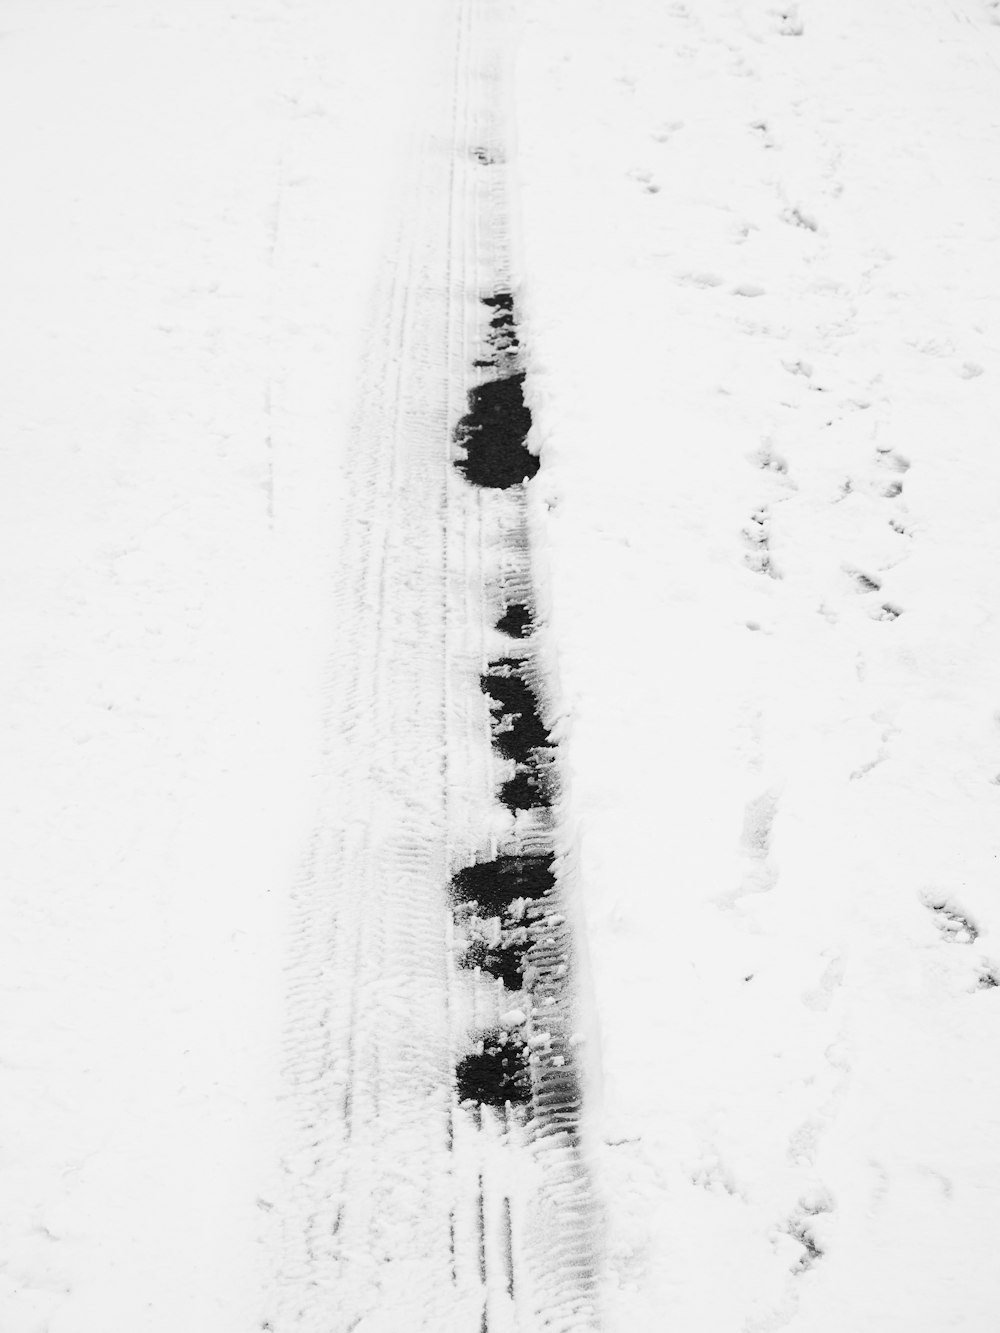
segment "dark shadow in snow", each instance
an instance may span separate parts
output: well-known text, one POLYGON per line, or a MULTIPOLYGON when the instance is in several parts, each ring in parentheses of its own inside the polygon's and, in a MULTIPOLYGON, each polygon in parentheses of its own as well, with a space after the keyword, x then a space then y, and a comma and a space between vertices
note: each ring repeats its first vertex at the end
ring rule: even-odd
POLYGON ((493 716, 493 740, 497 750, 504 757, 525 765, 530 763, 534 751, 548 746, 548 733, 539 715, 538 704, 531 686, 524 677, 525 663, 513 658, 502 658, 490 664, 488 671, 481 678, 481 687, 490 700, 490 709, 493 716))
POLYGON ((498 620, 496 628, 503 633, 515 639, 524 639, 531 633, 533 626, 531 612, 525 604, 515 603, 507 607, 502 617, 498 620))
POLYGON ((539 900, 554 888, 553 858, 549 856, 514 856, 503 856, 462 869, 452 878, 451 891, 457 902, 474 904, 479 914, 485 917, 500 916, 518 899, 539 900))
POLYGON ((480 1049, 462 1059, 456 1069, 458 1100, 462 1102, 470 1101, 483 1105, 502 1107, 507 1103, 525 1103, 532 1097, 526 1045, 521 1038, 501 1030, 493 1030, 483 1034, 479 1042, 480 1049))

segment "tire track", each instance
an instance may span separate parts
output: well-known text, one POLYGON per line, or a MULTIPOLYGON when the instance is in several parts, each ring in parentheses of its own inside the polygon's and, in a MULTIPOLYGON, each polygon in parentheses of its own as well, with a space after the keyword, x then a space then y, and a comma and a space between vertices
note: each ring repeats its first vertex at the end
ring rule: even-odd
MULTIPOLYGON (((509 1247, 511 1280, 504 1292, 518 1327, 596 1328, 596 1213, 581 1143, 570 975, 571 948, 564 899, 572 889, 567 865, 552 856, 562 842, 554 808, 559 797, 556 752, 544 721, 555 709, 532 640, 533 581, 524 480, 534 475, 538 461, 522 447, 531 421, 523 403, 527 367, 520 346, 510 242, 509 155, 502 137, 504 83, 497 41, 484 84, 491 96, 491 138, 482 138, 471 157, 486 185, 477 230, 489 236, 489 263, 479 262, 479 315, 465 363, 475 370, 456 431, 457 463, 479 508, 488 554, 485 599, 495 628, 484 636, 478 675, 488 702, 493 757, 492 791, 507 816, 477 854, 457 867, 451 886, 459 919, 475 899, 472 919, 491 923, 492 932, 474 960, 492 988, 492 1005, 477 1024, 472 1055, 480 1060, 493 1050, 493 1063, 479 1064, 475 1088, 468 1077, 469 1047, 458 1051, 459 1096, 464 1078, 480 1125, 492 1125, 496 1140, 517 1156, 521 1172, 504 1170, 502 1180, 518 1180, 525 1188, 505 1193, 498 1177, 500 1245, 509 1247), (515 1031, 522 1046, 527 1087, 518 1082, 515 1031), (509 973, 520 963, 520 986, 509 973), (510 920, 513 898, 523 895, 510 920)), ((508 1314, 488 1283, 488 1323, 508 1314)))
POLYGON ((469 485, 458 469, 452 434, 474 394, 498 369, 517 365, 515 399, 524 382, 513 302, 504 126, 503 13, 484 0, 466 0, 447 11, 449 77, 435 83, 370 334, 349 467, 341 584, 333 608, 344 645, 330 669, 326 794, 294 905, 296 919, 289 982, 287 1193, 283 1203, 284 1257, 273 1327, 276 1333, 446 1329, 508 1333, 595 1328, 593 1209, 580 1144, 561 866, 515 922, 483 918, 478 962, 462 967, 470 916, 452 910, 451 877, 482 858, 551 859, 554 831, 548 796, 555 756, 543 734, 544 763, 526 752, 511 766, 496 746, 496 725, 480 684, 505 654, 515 675, 524 666, 536 733, 546 705, 530 638, 531 577, 525 491, 496 492, 469 485), (463 1099, 462 1070, 479 1041, 506 1024, 526 1078, 512 1100, 463 1099), (493 627, 514 604, 525 609, 517 635, 493 627), (521 783, 506 805, 497 795, 515 778, 521 783))

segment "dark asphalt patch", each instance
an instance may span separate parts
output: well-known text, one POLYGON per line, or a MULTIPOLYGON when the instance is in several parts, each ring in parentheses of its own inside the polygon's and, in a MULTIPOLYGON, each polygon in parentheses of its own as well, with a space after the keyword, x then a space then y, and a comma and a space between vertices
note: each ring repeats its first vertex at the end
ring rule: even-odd
POLYGON ((525 856, 509 855, 461 869, 451 880, 451 892, 457 902, 473 904, 480 916, 487 917, 500 917, 517 899, 540 900, 554 888, 553 856, 525 856))
POLYGON ((500 1107, 508 1103, 516 1104, 527 1102, 531 1096, 531 1085, 526 1045, 522 1039, 505 1031, 495 1030, 483 1034, 480 1039, 479 1050, 463 1058, 456 1068, 458 1101, 500 1107))
POLYGON ((517 370, 519 345, 513 293, 501 288, 479 299, 490 315, 483 339, 485 349, 473 364, 478 368, 494 371, 494 378, 472 388, 468 395, 468 411, 457 424, 454 439, 464 454, 455 464, 471 484, 492 489, 506 489, 530 479, 538 470, 540 460, 528 450, 526 442, 531 426, 531 414, 523 399, 524 373, 517 370))
POLYGON ((513 295, 510 291, 498 290, 491 295, 481 298, 484 305, 491 308, 513 314, 513 295))
POLYGON ((497 629, 508 636, 519 640, 528 637, 533 628, 533 620, 530 610, 525 604, 515 603, 508 606, 496 625, 497 629))
POLYGON ((516 772, 515 776, 502 784, 498 792, 501 803, 511 812, 548 808, 551 804, 551 798, 546 780, 535 769, 521 768, 516 772))
POLYGON ((530 764, 534 751, 548 746, 548 733, 540 717, 538 703, 533 690, 524 675, 525 668, 523 662, 513 658, 502 658, 490 664, 488 671, 481 676, 481 687, 489 698, 493 724, 493 742, 499 753, 504 757, 525 765, 530 764))
POLYGON ((466 455, 455 464, 471 484, 494 489, 505 489, 534 477, 540 461, 527 450, 525 441, 531 426, 531 413, 523 401, 524 372, 506 376, 474 387, 468 395, 469 411, 456 426, 455 439, 466 455))

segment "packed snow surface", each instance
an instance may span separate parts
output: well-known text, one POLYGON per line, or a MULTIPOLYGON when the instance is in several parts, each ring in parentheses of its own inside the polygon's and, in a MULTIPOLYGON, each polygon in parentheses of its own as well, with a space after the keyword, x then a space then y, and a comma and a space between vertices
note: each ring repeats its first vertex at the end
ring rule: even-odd
MULTIPOLYGON (((529 484, 538 618, 561 753, 586 1098, 585 1145, 603 1215, 603 1320, 609 1331, 994 1333, 1000 1302, 995 1239, 1000 1190, 1000 900, 1000 577, 999 12, 991 0, 689 0, 526 0, 509 10, 516 48, 508 139, 520 200, 515 259, 537 474, 529 484)), ((5 890, 0 1037, 0 1321, 5 1333, 236 1333, 265 1326, 284 1267, 280 1200, 294 1171, 281 1128, 291 895, 324 809, 325 730, 345 480, 370 304, 398 226, 415 110, 424 104, 461 1, 191 0, 10 0, 0 21, 2 454, 5 890)))

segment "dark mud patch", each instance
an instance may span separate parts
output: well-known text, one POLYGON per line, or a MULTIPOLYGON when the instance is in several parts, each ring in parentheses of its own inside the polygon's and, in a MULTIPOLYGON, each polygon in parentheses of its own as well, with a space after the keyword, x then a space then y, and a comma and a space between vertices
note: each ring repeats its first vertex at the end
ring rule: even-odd
POLYGON ((508 1103, 517 1104, 528 1102, 531 1097, 531 1082, 526 1043, 519 1037, 501 1030, 485 1032, 480 1039, 478 1050, 463 1058, 457 1066, 456 1075, 458 1098, 460 1102, 470 1102, 502 1108, 508 1103))
POLYGON ((515 603, 508 606, 496 625, 498 630, 512 638, 523 640, 530 634, 533 628, 533 620, 530 610, 525 604, 515 603))
POLYGON ((493 742, 498 752, 504 757, 529 767, 535 751, 548 747, 548 733, 540 716, 538 701, 531 686, 525 677, 525 663, 513 658, 502 658, 490 664, 488 671, 481 676, 481 686, 489 700, 493 723, 493 742))
POLYGON ((533 768, 518 769, 515 776, 502 784, 499 791, 499 800, 511 812, 549 808, 552 802, 547 776, 533 768))
POLYGON ((508 855, 462 869, 451 880, 451 892, 457 902, 473 904, 482 917, 500 917, 516 901, 520 899, 539 901, 554 889, 553 857, 508 855))

